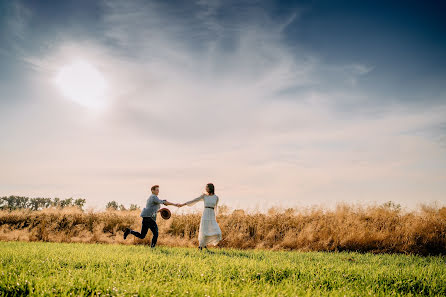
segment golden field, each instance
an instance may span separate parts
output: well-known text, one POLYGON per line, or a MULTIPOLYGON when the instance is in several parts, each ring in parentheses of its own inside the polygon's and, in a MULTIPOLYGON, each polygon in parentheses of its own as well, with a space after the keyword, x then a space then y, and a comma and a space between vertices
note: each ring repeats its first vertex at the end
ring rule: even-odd
MULTIPOLYGON (((220 247, 244 249, 260 249, 318 251, 351 251, 385 253, 407 253, 425 255, 446 254, 446 208, 422 206, 416 211, 404 211, 390 204, 379 206, 363 206, 341 205, 332 210, 313 208, 303 210, 293 209, 271 209, 266 213, 246 213, 242 210, 228 211, 227 207, 221 206, 217 219, 223 234, 223 240, 219 243, 220 247)), ((53 208, 36 211, 24 210, 0 211, 0 241, 34 241, 132 244, 147 244, 151 237, 151 232, 143 241, 131 236, 124 242, 122 233, 127 226, 138 231, 141 226, 140 211, 106 211, 102 212, 84 211, 74 207, 61 209, 53 208)), ((160 232, 159 245, 191 247, 198 245, 197 238, 201 213, 174 215, 168 220, 157 219, 160 232)))

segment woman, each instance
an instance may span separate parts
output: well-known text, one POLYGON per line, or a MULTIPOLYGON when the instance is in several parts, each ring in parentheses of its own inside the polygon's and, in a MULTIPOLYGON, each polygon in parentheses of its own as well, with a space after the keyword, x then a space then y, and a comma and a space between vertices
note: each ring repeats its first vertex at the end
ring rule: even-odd
POLYGON ((180 206, 191 206, 198 202, 202 200, 204 201, 204 209, 200 224, 198 239, 199 239, 199 248, 201 251, 203 247, 207 248, 207 245, 210 244, 216 245, 222 238, 221 229, 217 223, 215 214, 216 214, 219 199, 217 195, 215 195, 215 189, 214 184, 210 183, 206 185, 206 191, 208 195, 203 194, 195 199, 179 205, 180 206))

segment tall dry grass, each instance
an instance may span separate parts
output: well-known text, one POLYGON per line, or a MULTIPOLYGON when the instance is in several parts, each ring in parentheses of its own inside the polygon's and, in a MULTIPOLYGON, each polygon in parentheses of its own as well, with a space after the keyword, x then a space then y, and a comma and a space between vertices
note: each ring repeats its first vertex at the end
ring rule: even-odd
MULTIPOLYGON (((346 205, 341 205, 332 211, 317 208, 302 210, 291 209, 281 210, 271 209, 267 214, 259 213, 248 213, 238 210, 228 213, 220 213, 217 218, 223 233, 223 240, 219 243, 219 247, 226 247, 246 249, 251 248, 299 250, 304 251, 354 251, 384 253, 411 253, 425 255, 446 254, 446 208, 422 207, 418 211, 405 212, 390 206, 381 206, 365 207, 346 205)), ((138 211, 125 211, 83 212, 77 208, 70 209, 48 209, 40 211, 0 211, 0 240, 107 243, 132 244, 147 244, 151 237, 151 233, 143 240, 130 236, 125 242, 122 235, 126 227, 138 230, 142 224, 138 211)), ((200 214, 175 215, 167 221, 158 218, 160 231, 159 244, 173 246, 196 246, 200 219, 200 214)))

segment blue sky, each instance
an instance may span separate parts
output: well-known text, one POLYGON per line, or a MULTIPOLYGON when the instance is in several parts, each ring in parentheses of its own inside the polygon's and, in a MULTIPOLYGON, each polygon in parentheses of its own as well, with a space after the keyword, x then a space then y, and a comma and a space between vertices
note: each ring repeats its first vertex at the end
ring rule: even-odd
MULTIPOLYGON (((440 1, 305 1, 199 1, 195 2, 117 1, 2 1, 0 5, 0 160, 3 169, 0 175, 0 195, 85 197, 90 206, 102 207, 108 201, 143 204, 151 184, 162 184, 160 196, 175 201, 183 201, 199 194, 207 182, 214 182, 223 202, 233 207, 262 208, 273 206, 334 205, 341 201, 366 204, 392 200, 410 207, 425 202, 445 202, 446 186, 446 36, 445 5, 440 1), (99 104, 89 104, 76 93, 69 97, 53 82, 63 69, 79 60, 95 69, 108 85, 99 104)), ((64 84, 75 83, 66 78, 64 84)))

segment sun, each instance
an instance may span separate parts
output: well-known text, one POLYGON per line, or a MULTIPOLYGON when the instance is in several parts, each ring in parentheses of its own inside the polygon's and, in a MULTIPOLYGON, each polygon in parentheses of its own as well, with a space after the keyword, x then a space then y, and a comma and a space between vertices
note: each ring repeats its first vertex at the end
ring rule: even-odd
POLYGON ((55 77, 54 82, 65 97, 81 105, 90 109, 95 109, 104 108, 106 101, 105 95, 106 93, 107 85, 103 75, 92 65, 84 60, 76 60, 69 64, 64 65, 59 71, 55 77))

